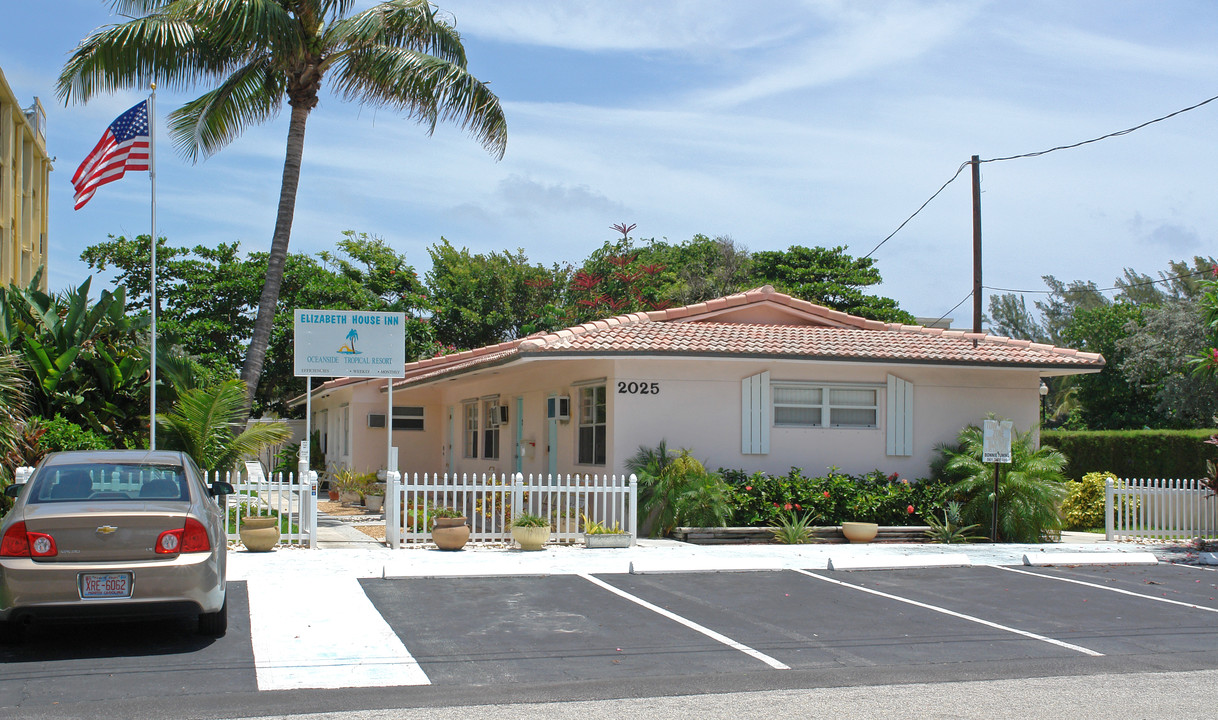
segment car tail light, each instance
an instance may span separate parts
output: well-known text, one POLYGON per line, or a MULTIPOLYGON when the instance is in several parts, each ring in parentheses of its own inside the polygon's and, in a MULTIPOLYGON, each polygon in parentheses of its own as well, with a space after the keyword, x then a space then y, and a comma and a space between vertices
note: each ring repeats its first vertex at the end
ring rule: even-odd
POLYGON ((24 521, 17 522, 8 529, 0 543, 0 556, 7 557, 31 557, 31 551, 24 521))
POLYGON ((187 518, 182 529, 169 530, 161 533, 156 542, 155 549, 156 554, 173 554, 211 551, 211 546, 205 527, 198 521, 193 518, 187 518))
POLYGON ((9 528, 0 542, 0 556, 9 557, 27 557, 40 558, 53 557, 57 555, 57 547, 53 537, 49 534, 27 531, 25 522, 18 522, 9 528))
POLYGON ((183 531, 181 552, 187 553, 198 552, 207 552, 211 550, 210 541, 205 527, 198 521, 193 518, 187 518, 185 524, 183 531))

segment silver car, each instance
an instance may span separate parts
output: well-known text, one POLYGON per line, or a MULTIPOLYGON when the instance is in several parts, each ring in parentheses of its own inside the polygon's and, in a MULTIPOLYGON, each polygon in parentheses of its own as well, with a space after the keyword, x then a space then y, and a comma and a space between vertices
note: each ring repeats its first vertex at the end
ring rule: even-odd
POLYGON ((219 637, 227 630, 225 512, 216 498, 234 492, 230 484, 218 481, 208 487, 198 466, 182 452, 124 450, 61 452, 45 457, 26 484, 10 486, 5 492, 16 502, 0 523, 0 638, 17 639, 31 621, 92 618, 134 619, 173 614, 197 615, 199 633, 219 637))

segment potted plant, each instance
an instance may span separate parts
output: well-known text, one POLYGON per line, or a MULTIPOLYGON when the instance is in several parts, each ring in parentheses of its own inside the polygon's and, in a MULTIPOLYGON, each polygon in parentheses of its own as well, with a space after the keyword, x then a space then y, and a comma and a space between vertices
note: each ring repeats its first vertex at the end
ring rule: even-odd
POLYGON ((631 546, 632 535, 622 530, 617 522, 611 528, 600 522, 589 518, 586 514, 582 515, 584 523, 584 533, 585 547, 590 549, 601 548, 621 548, 631 546))
POLYGON ((544 544, 548 541, 550 533, 550 526, 547 518, 532 513, 524 512, 513 519, 511 529, 513 539, 520 545, 520 549, 528 551, 541 550, 544 544))
POLYGON ((468 541, 470 534, 470 528, 464 513, 450 507, 443 507, 432 510, 433 525, 432 530, 432 539, 440 550, 456 551, 462 549, 468 541))
POLYGON ((349 468, 341 468, 334 472, 331 479, 331 487, 336 487, 339 492, 339 501, 346 504, 352 504, 359 501, 360 497, 359 489, 362 481, 359 474, 349 468))
POLYGON ((374 481, 366 484, 361 492, 365 509, 370 512, 381 512, 385 496, 386 484, 374 481))

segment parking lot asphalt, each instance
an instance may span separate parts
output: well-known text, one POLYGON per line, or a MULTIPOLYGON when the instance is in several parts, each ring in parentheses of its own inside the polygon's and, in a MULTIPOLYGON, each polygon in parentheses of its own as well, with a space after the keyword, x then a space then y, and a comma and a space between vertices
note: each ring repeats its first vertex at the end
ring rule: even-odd
POLYGON ((946 557, 961 548, 892 545, 704 548, 660 542, 612 552, 558 547, 530 554, 501 548, 449 553, 378 548, 344 551, 282 549, 268 554, 230 553, 230 628, 226 637, 210 641, 191 634, 190 622, 38 627, 27 644, 0 648, 0 709, 62 709, 66 714, 82 700, 191 708, 198 701, 199 716, 225 717, 217 701, 242 709, 274 702, 276 707, 321 710, 351 688, 365 687, 385 707, 449 702, 458 696, 474 704, 512 697, 606 697, 737 689, 832 686, 1200 669, 1218 662, 1218 571, 1188 564, 1024 566, 1027 552, 1075 558, 1080 551, 1104 559, 1188 556, 1167 546, 966 546, 967 566, 848 572, 828 570, 833 558, 946 557))

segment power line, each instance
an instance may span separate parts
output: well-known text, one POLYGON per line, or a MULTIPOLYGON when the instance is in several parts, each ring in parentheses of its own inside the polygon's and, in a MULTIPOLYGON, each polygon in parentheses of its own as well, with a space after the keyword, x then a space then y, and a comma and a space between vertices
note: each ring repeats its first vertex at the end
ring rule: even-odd
MULTIPOLYGON (((1181 279, 1203 275, 1210 273, 1210 270, 1201 270, 1165 278, 1104 288, 1097 288, 1095 292, 1106 292, 1114 290, 1123 290, 1131 288, 1170 282, 1174 280, 1181 279)), ((1022 294, 1052 294, 1056 291, 1050 290, 1025 290, 987 286, 983 286, 984 289, 1002 292, 1006 292, 1022 294)))
POLYGON ((958 178, 963 169, 969 165, 969 161, 961 164, 955 174, 948 180, 933 194, 911 215, 903 222, 888 236, 863 257, 860 259, 867 259, 889 240, 899 232, 949 185, 958 178))
POLYGON ((1194 105, 1184 108, 1163 116, 1140 124, 1136 126, 1091 139, 1067 145, 1063 145, 1040 151, 1005 157, 980 160, 984 163, 997 162, 1018 159, 1037 157, 1060 150, 1071 149, 1098 142, 1103 140, 1128 134, 1148 126, 1171 118, 1181 114, 1201 107, 1218 99, 1217 95, 1194 105))
POLYGON ((941 316, 932 323, 931 326, 935 326, 968 300, 973 296, 973 291, 970 291, 963 299, 941 316))
MULTIPOLYGON (((988 163, 1027 158, 1037 157, 1060 150, 1071 149, 1094 143, 1115 137, 1126 135, 1148 126, 1171 118, 1186 112, 1197 109, 1218 99, 1217 95, 1196 104, 1140 124, 1136 126, 1080 142, 1055 147, 1040 151, 1010 156, 980 160, 981 163, 988 163)), ((966 162, 961 165, 953 176, 948 180, 933 194, 911 215, 861 259, 868 259, 882 246, 898 233, 949 185, 958 178, 963 169, 971 163, 966 162)))

